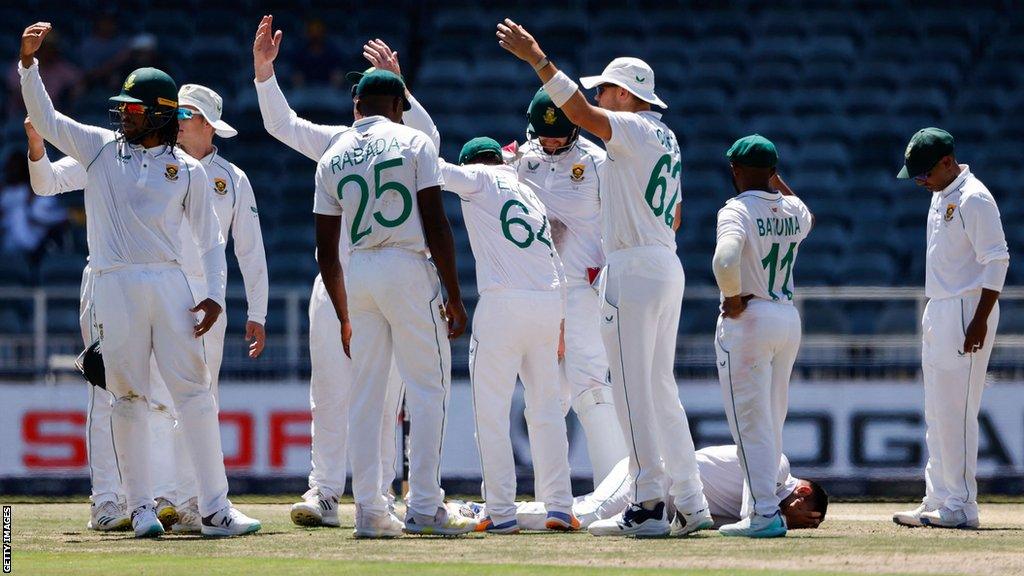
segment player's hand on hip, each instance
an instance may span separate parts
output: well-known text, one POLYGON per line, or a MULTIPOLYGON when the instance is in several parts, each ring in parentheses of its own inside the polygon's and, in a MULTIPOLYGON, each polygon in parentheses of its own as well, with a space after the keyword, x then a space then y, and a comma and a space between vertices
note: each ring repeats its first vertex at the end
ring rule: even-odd
POLYGON ((208 332, 212 327, 219 317, 223 310, 220 304, 210 298, 206 298, 194 307, 189 310, 193 313, 203 312, 203 317, 194 328, 194 337, 199 338, 208 332))
POLYGON ((388 45, 383 41, 379 39, 375 39, 367 42, 363 47, 363 55, 370 63, 376 69, 389 71, 401 76, 400 66, 397 51, 392 51, 388 45))
POLYGON ((257 80, 263 82, 273 75, 273 63, 278 55, 283 34, 281 30, 273 31, 273 15, 264 15, 258 27, 253 46, 254 66, 257 80))
POLYGON ((448 339, 456 339, 464 333, 467 323, 468 318, 466 310, 461 299, 449 299, 445 305, 444 310, 448 326, 448 339))
POLYGON ((721 307, 721 314, 724 318, 737 319, 747 307, 747 301, 739 295, 727 297, 723 300, 721 307))
POLYGON ((266 336, 264 325, 251 320, 246 323, 245 341, 250 342, 248 356, 253 359, 258 358, 265 348, 266 336))
POLYGON ((351 359, 350 344, 351 346, 352 331, 350 319, 346 318, 341 321, 341 337, 344 351, 347 357, 351 359))
POLYGON ((966 331, 963 351, 968 354, 976 352, 982 348, 987 334, 987 324, 984 320, 974 319, 968 326, 966 331))
POLYGON ((525 28, 506 17, 503 22, 498 24, 496 34, 500 46, 532 66, 545 57, 538 43, 525 28))
POLYGON ((30 66, 32 60, 42 44, 43 40, 52 28, 51 24, 47 22, 38 22, 29 26, 25 29, 21 38, 20 55, 23 66, 28 63, 30 66))

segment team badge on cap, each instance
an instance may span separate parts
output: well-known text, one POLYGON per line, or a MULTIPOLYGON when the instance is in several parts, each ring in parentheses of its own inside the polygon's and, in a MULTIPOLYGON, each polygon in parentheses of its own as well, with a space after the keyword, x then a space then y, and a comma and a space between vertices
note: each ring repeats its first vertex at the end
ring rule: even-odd
POLYGON ((584 178, 584 174, 585 168, 583 164, 574 164, 571 171, 571 175, 570 179, 574 182, 581 182, 584 178))
POLYGON ((214 189, 217 194, 221 195, 225 195, 227 190, 227 181, 223 178, 214 178, 214 189))
POLYGON ((548 107, 545 112, 543 116, 543 121, 548 125, 554 125, 557 120, 557 117, 554 108, 548 107))
POLYGON ((164 176, 167 181, 177 181, 179 176, 178 175, 179 167, 174 164, 166 164, 165 168, 165 172, 164 176))
POLYGON ((947 222, 951 221, 955 213, 956 205, 951 203, 947 205, 944 218, 947 222))
POLYGON ((135 83, 136 76, 133 72, 133 74, 129 75, 123 85, 123 90, 127 91, 131 90, 135 83))

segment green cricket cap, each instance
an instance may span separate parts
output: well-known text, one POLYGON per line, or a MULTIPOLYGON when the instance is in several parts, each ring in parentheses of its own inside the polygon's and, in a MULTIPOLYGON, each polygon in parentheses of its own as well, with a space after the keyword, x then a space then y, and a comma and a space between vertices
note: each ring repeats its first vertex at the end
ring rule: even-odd
POLYGON ((753 134, 736 140, 726 153, 726 157, 734 164, 760 168, 774 168, 778 162, 778 153, 774 144, 766 138, 758 134, 753 134))
POLYGON ((944 157, 954 152, 954 139, 947 131, 934 127, 929 127, 920 130, 913 135, 905 151, 905 164, 898 174, 896 178, 905 179, 918 176, 927 172, 933 167, 944 157))
POLYGON ((148 107, 163 107, 178 108, 178 88, 173 79, 164 71, 150 67, 136 69, 130 73, 123 84, 120 94, 111 98, 110 102, 143 104, 148 107))
POLYGON ((375 70, 363 74, 356 86, 354 96, 358 97, 365 96, 390 96, 401 97, 403 100, 403 109, 408 111, 411 107, 409 101, 405 97, 406 86, 401 77, 389 71, 375 70))
POLYGON ((529 124, 527 130, 531 135, 548 138, 559 138, 571 136, 576 126, 568 118, 563 111, 554 104, 551 98, 542 87, 535 95, 530 104, 527 111, 527 116, 529 124))
POLYGON ((354 85, 357 85, 362 78, 367 74, 374 72, 377 69, 374 67, 370 67, 363 71, 351 71, 345 74, 345 80, 354 85))
POLYGON ((482 154, 487 153, 491 153, 495 154, 500 158, 502 155, 501 145, 495 140, 488 137, 477 137, 470 140, 463 146, 459 156, 459 165, 464 164, 482 154))

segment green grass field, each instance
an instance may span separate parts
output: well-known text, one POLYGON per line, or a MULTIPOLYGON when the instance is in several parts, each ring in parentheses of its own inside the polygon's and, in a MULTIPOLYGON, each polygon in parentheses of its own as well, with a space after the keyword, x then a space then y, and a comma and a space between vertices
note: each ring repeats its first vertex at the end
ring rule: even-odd
POLYGON ((473 536, 457 538, 408 537, 387 541, 365 541, 352 539, 353 505, 342 506, 342 529, 307 529, 293 526, 289 520, 287 499, 238 499, 240 509, 263 521, 263 531, 252 537, 222 539, 169 535, 156 540, 135 540, 129 532, 99 533, 85 530, 89 506, 81 503, 13 503, 13 573, 26 575, 199 574, 233 575, 308 574, 414 574, 418 575, 497 574, 703 574, 726 575, 813 574, 1024 574, 1024 504, 994 503, 982 505, 982 531, 962 531, 899 528, 890 522, 891 512, 909 507, 906 503, 833 504, 821 530, 793 532, 785 539, 762 541, 722 538, 712 531, 684 539, 634 539, 596 538, 586 534, 524 533, 517 536, 473 536))

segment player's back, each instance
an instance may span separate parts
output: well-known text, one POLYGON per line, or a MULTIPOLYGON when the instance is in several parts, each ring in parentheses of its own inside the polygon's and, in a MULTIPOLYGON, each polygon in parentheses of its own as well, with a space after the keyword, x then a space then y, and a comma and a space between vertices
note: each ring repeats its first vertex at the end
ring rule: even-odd
POLYGON ((322 214, 345 214, 346 229, 341 232, 348 235, 353 250, 387 247, 401 248, 418 252, 426 252, 425 240, 416 197, 418 190, 438 185, 436 150, 421 132, 378 116, 360 119, 351 128, 339 134, 320 160, 317 172, 317 197, 315 211, 322 214))
POLYGON ((607 143, 607 158, 600 170, 601 205, 603 224, 603 238, 607 255, 617 250, 646 246, 663 246, 675 251, 675 208, 680 199, 681 160, 679 145, 673 132, 664 124, 659 113, 645 110, 639 113, 623 112, 608 113, 613 135, 607 143))
POLYGON ((719 213, 718 222, 718 233, 720 238, 729 231, 740 231, 744 237, 744 245, 741 257, 741 276, 742 294, 778 302, 791 303, 794 289, 793 273, 799 245, 811 229, 811 214, 802 201, 794 196, 785 196, 777 192, 749 190, 728 201, 719 213))

